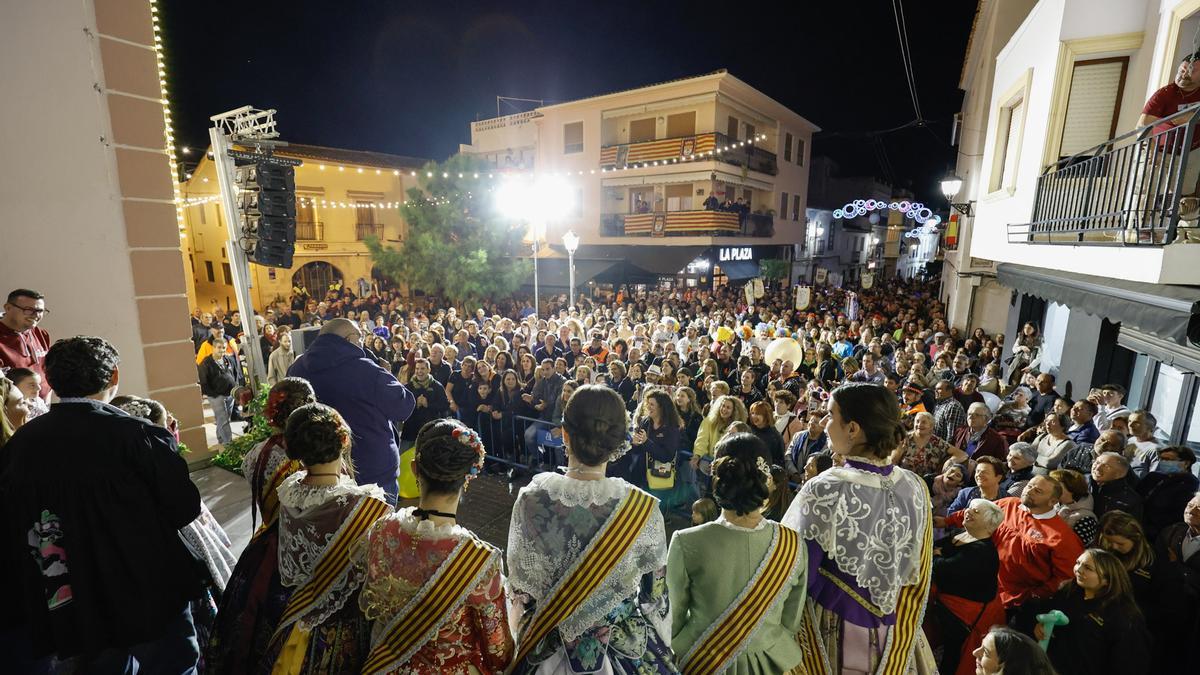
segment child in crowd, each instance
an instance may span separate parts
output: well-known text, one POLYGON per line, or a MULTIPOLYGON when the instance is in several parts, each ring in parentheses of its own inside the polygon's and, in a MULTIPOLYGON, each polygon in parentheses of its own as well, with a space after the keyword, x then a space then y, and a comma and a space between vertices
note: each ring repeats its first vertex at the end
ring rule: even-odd
POLYGON ((39 395, 42 384, 42 378, 40 374, 27 368, 13 368, 6 372, 6 377, 21 391, 27 403, 29 410, 27 422, 46 412, 50 409, 46 403, 39 395))
POLYGON ((693 502, 691 509, 692 517, 692 524, 696 526, 715 521, 720 514, 720 510, 713 499, 709 498, 702 498, 693 502))

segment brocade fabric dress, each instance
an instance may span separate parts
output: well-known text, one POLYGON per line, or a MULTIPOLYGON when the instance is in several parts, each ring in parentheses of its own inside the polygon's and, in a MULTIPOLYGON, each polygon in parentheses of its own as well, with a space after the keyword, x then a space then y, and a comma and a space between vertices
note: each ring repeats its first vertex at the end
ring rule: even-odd
MULTIPOLYGON (((582 604, 533 648, 528 657, 516 665, 515 673, 557 674, 644 675, 677 673, 670 646, 665 572, 667 551, 662 513, 655 507, 626 554, 618 561, 614 569, 582 604)), ((639 489, 621 479, 582 480, 551 473, 538 474, 520 492, 513 509, 507 556, 509 576, 506 582, 511 621, 519 643, 540 602, 545 601, 558 580, 566 577, 628 492, 639 489)))
MULTIPOLYGON (((366 576, 359 601, 365 616, 373 622, 372 633, 373 642, 386 627, 427 582, 463 540, 479 540, 470 530, 454 525, 438 525, 414 516, 412 508, 406 508, 377 521, 367 535, 366 576)), ((432 638, 405 663, 388 672, 416 675, 456 675, 502 672, 512 659, 514 646, 508 624, 500 556, 497 550, 492 564, 485 566, 465 602, 455 609, 432 638)))

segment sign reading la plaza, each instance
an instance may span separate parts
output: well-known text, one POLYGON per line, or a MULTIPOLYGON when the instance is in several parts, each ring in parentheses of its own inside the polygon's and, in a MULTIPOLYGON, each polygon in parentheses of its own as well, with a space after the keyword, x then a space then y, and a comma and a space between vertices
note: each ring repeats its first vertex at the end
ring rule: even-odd
POLYGON ((752 247, 725 247, 719 249, 719 261, 723 262, 728 261, 734 261, 753 260, 753 251, 752 247))

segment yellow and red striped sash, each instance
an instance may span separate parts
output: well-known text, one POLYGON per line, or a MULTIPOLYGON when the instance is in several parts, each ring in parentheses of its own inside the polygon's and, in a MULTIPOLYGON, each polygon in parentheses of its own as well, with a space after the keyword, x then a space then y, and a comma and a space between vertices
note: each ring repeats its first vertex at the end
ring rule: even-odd
POLYGON ((710 626, 684 657, 681 671, 685 675, 703 675, 722 672, 736 655, 740 653, 752 634, 760 625, 767 612, 778 597, 791 575, 800 554, 800 538, 795 531, 783 526, 776 526, 774 540, 764 559, 766 563, 748 586, 748 590, 727 609, 714 625, 710 626))
MULTIPOLYGON (((268 529, 275 520, 278 514, 279 506, 277 491, 286 478, 302 468, 301 463, 295 460, 285 460, 277 469, 263 488, 260 496, 261 510, 261 519, 260 526, 254 534, 252 540, 257 538, 268 529)), ((269 448, 263 448, 262 454, 269 455, 269 448)))
POLYGON ((511 673, 550 632, 573 613, 579 606, 601 583, 630 549, 655 508, 656 499, 646 493, 636 489, 629 492, 584 553, 572 572, 565 576, 538 607, 525 632, 520 636, 517 655, 505 673, 511 673))
POLYGON ((310 578, 292 592, 276 630, 277 635, 284 632, 296 621, 305 616, 343 574, 350 562, 350 554, 354 545, 367 531, 374 522, 391 511, 392 507, 385 502, 372 497, 362 497, 345 524, 332 540, 316 563, 310 578))
POLYGON ((362 672, 367 673, 386 672, 407 661, 428 642, 454 613, 475 586, 481 572, 485 570, 496 551, 474 539, 464 539, 456 548, 419 592, 399 611, 383 632, 381 638, 373 645, 362 672))

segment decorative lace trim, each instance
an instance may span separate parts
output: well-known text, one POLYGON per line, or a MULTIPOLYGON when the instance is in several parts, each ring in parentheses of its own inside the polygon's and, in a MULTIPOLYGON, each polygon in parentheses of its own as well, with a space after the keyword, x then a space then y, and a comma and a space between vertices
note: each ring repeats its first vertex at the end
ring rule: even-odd
MULTIPOLYGON (((596 530, 578 531, 574 514, 562 514, 558 504, 581 508, 610 502, 637 488, 620 479, 608 479, 601 481, 580 481, 550 474, 539 474, 520 494, 513 512, 508 548, 509 574, 506 584, 510 594, 526 594, 539 604, 548 597, 561 579, 566 578, 579 563, 585 550, 611 521, 607 520, 596 530), (570 490, 576 486, 587 486, 584 496, 570 490)), ((664 568, 666 563, 665 526, 661 511, 655 508, 631 547, 602 582, 557 629, 564 643, 575 640, 594 627, 606 625, 606 618, 625 601, 637 596, 642 575, 664 568)), ((577 519, 585 523, 591 520, 592 515, 577 519)))
POLYGON ((435 523, 430 520, 418 518, 412 514, 416 507, 406 507, 377 521, 376 527, 382 527, 384 522, 395 521, 400 529, 411 534, 415 534, 421 538, 430 540, 457 539, 475 539, 474 534, 469 530, 455 523, 435 523))
POLYGON ((366 496, 386 501, 382 488, 374 484, 359 486, 350 476, 340 475, 335 485, 309 485, 301 482, 307 475, 307 471, 303 469, 285 479, 278 490, 278 496, 280 504, 299 511, 303 511, 326 503, 334 498, 366 496))
POLYGON ((750 528, 737 525, 727 520, 723 513, 714 522, 730 530, 741 532, 757 532, 769 527, 770 523, 764 516, 754 527, 750 528))
POLYGON ((816 541, 842 572, 853 577, 859 586, 866 590, 874 604, 887 615, 894 611, 901 587, 917 583, 920 575, 919 566, 921 537, 929 522, 931 511, 924 486, 913 473, 897 467, 888 477, 848 467, 835 468, 804 485, 783 519, 783 524, 797 530, 804 539, 816 541))
POLYGON ((545 472, 535 475, 527 489, 539 489, 545 492, 548 497, 567 506, 587 506, 604 504, 623 498, 630 485, 621 478, 607 478, 599 480, 580 480, 555 473, 545 472))

